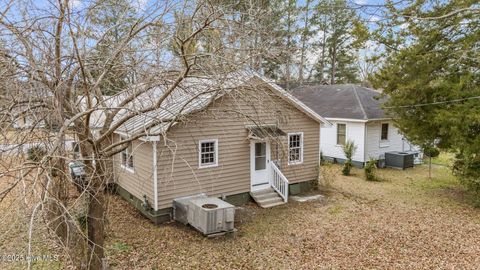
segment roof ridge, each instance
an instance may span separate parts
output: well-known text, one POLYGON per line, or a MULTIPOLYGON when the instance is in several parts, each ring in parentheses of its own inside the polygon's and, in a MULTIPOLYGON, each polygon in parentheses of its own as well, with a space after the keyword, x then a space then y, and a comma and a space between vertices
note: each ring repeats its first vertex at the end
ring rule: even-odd
POLYGON ((353 84, 352 83, 353 90, 356 98, 360 106, 362 112, 364 116, 364 119, 368 119, 368 118, 362 103, 358 95, 356 86, 353 84))

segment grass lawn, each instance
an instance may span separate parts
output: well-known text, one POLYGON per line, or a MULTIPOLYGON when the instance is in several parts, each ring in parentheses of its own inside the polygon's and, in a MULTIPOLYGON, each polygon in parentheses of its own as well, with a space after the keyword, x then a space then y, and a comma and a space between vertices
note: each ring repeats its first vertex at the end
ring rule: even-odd
MULTIPOLYGON (((432 158, 432 164, 447 166, 449 166, 453 165, 453 163, 455 156, 453 153, 443 152, 441 152, 439 156, 434 158, 432 158)), ((425 157, 424 161, 427 165, 429 161, 427 157, 425 157)))
MULTIPOLYGON (((390 169, 379 170, 380 182, 366 182, 363 178, 363 170, 353 169, 353 176, 341 176, 339 165, 326 168, 330 181, 330 187, 312 193, 325 194, 325 200, 301 203, 292 202, 272 209, 262 209, 251 203, 237 210, 235 227, 239 230, 235 234, 211 239, 205 238, 188 226, 172 223, 156 226, 143 217, 125 201, 115 195, 111 195, 108 216, 107 254, 111 269, 454 269, 478 269, 480 262, 480 210, 472 207, 464 190, 446 168, 436 166, 433 171, 433 180, 427 180, 428 170, 426 165, 403 171, 390 169)), ((25 251, 26 226, 12 227, 13 218, 22 224, 29 219, 14 218, 19 215, 11 211, 7 213, 0 208, 3 223, 0 228, 0 250, 21 253, 25 251)), ((34 269, 63 269, 56 263, 34 265, 34 269)), ((0 263, 0 269, 23 269, 25 265, 12 263, 4 264, 0 263)), ((39 253, 45 236, 38 235, 36 248, 39 253)), ((53 253, 53 249, 42 253, 53 253)))
POLYGON ((423 166, 403 171, 386 169, 378 171, 382 182, 365 182, 362 170, 353 170, 354 176, 346 177, 340 175, 340 167, 334 165, 329 169, 334 178, 329 189, 320 192, 326 194, 326 199, 322 201, 299 203, 294 202, 271 209, 261 209, 252 203, 237 211, 236 223, 237 234, 208 240, 189 227, 172 223, 157 227, 145 220, 126 202, 117 197, 113 197, 109 215, 111 232, 108 238, 108 259, 114 269, 320 269, 379 269, 459 268, 464 269, 476 269, 480 263, 480 210, 471 207, 464 191, 445 168, 435 168, 433 180, 427 180, 427 168, 423 166))

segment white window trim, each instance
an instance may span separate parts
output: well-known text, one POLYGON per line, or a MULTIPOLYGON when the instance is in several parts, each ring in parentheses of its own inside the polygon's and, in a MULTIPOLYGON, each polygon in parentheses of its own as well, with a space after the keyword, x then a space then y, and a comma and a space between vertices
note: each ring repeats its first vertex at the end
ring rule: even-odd
MULTIPOLYGON (((120 167, 126 171, 132 173, 136 172, 135 171, 134 166, 132 167, 128 166, 128 160, 129 156, 133 156, 133 143, 132 141, 128 143, 131 144, 132 144, 132 153, 129 153, 128 151, 128 147, 122 151, 120 153, 120 167), (127 155, 127 157, 126 164, 123 164, 123 151, 126 151, 127 155)), ((121 135, 121 140, 127 139, 126 137, 122 136, 121 135)))
POLYGON ((386 143, 390 141, 389 139, 390 137, 390 123, 386 122, 382 122, 380 125, 380 142, 382 143, 386 143), (382 129, 384 124, 387 124, 388 125, 387 134, 387 139, 382 139, 382 135, 383 129, 382 129))
POLYGON ((288 150, 287 161, 288 159, 288 165, 296 165, 301 164, 303 163, 304 147, 304 133, 302 132, 293 132, 287 134, 288 138, 287 142, 288 150), (293 135, 300 135, 300 161, 290 161, 290 136, 293 135))
POLYGON ((337 122, 335 125, 335 144, 337 147, 341 147, 345 146, 341 144, 338 144, 338 125, 341 124, 345 125, 345 145, 346 143, 348 139, 347 134, 348 136, 348 131, 347 133, 348 128, 347 128, 348 126, 346 122, 337 122))
POLYGON ((207 168, 217 167, 218 165, 218 139, 206 139, 204 140, 199 140, 198 147, 198 166, 200 169, 207 168), (215 146, 214 150, 215 152, 215 162, 214 164, 202 165, 201 160, 201 156, 202 152, 201 151, 201 147, 202 143, 207 143, 210 142, 214 142, 215 146))
POLYGON ((121 164, 120 166, 122 166, 120 167, 126 171, 131 172, 129 173, 133 173, 135 172, 134 168, 125 166, 126 165, 121 164))

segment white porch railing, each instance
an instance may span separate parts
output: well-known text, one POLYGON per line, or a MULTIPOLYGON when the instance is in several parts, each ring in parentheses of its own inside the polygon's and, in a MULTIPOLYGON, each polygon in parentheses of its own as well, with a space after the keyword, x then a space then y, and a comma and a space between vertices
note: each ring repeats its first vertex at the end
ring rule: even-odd
POLYGON ((271 168, 270 173, 270 186, 283 198, 284 202, 288 201, 289 182, 288 180, 280 170, 275 163, 276 162, 271 162, 269 163, 271 168))

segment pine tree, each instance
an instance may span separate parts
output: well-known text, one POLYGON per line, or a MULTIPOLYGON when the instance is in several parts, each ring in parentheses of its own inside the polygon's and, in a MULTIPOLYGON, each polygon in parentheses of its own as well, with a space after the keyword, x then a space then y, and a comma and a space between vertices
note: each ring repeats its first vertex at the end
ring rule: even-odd
POLYGON ((271 49, 273 51, 268 58, 264 60, 264 67, 266 75, 280 82, 285 83, 287 90, 293 79, 293 67, 295 64, 295 55, 297 54, 298 38, 298 26, 297 22, 299 14, 299 10, 296 0, 289 0, 285 1, 279 0, 269 1, 270 16, 269 20, 270 30, 270 37, 274 42, 271 49))
POLYGON ((313 0, 306 0, 304 5, 301 9, 302 13, 303 11, 303 16, 302 20, 303 26, 301 30, 300 47, 300 59, 298 75, 298 82, 302 85, 304 78, 304 71, 306 67, 307 57, 307 53, 309 49, 309 41, 312 36, 314 32, 311 26, 312 18, 311 19, 312 4, 313 0))
POLYGON ((114 59, 107 61, 107 59, 111 59, 115 49, 124 39, 135 20, 135 8, 131 5, 130 1, 124 0, 99 0, 93 3, 98 8, 92 8, 89 17, 92 23, 92 27, 88 29, 89 33, 94 40, 99 40, 98 44, 94 49, 94 54, 89 63, 92 67, 96 67, 92 74, 94 80, 107 68, 99 63, 109 63, 112 67, 110 72, 105 76, 106 78, 99 87, 104 95, 112 95, 124 89, 127 84, 134 80, 135 76, 130 72, 131 68, 130 66, 132 60, 127 53, 122 53, 114 59), (104 35, 98 36, 96 32, 107 33, 104 35))
POLYGON ((320 0, 314 8, 314 24, 317 28, 316 36, 318 41, 316 45, 318 49, 318 59, 316 63, 316 79, 319 81, 332 84, 339 83, 351 83, 358 82, 358 60, 357 56, 358 50, 366 40, 368 36, 368 31, 355 10, 351 8, 345 0, 320 0))
POLYGON ((480 192, 480 130, 480 99, 474 97, 480 96, 480 38, 480 22, 478 8, 475 10, 476 1, 467 1, 453 0, 449 2, 426 1, 399 9, 392 7, 392 14, 401 14, 386 22, 384 26, 397 31, 391 31, 388 36, 384 36, 380 39, 387 48, 387 57, 384 61, 384 65, 373 78, 374 86, 384 89, 390 97, 387 107, 392 115, 396 117, 398 126, 410 141, 418 145, 436 145, 441 148, 457 153, 456 171, 468 185, 480 192))

